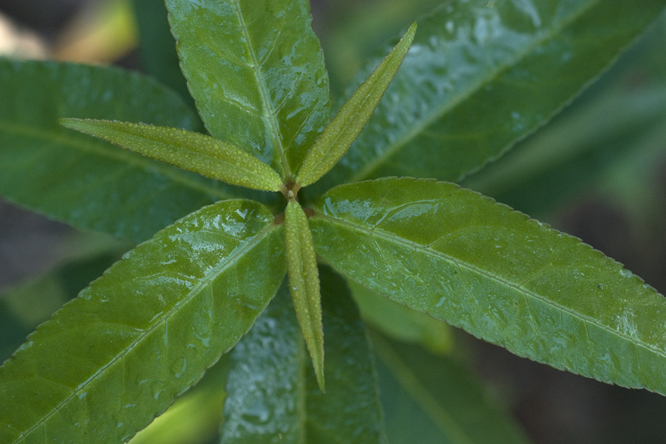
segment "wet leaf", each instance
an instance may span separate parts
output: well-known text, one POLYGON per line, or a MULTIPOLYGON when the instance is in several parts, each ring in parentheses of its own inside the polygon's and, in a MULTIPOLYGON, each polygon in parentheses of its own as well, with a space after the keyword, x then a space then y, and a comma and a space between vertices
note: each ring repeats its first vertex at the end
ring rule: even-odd
POLYGON ((350 278, 405 305, 462 328, 480 338, 504 347, 518 355, 608 383, 666 394, 666 380, 661 370, 666 358, 666 302, 661 295, 619 264, 572 237, 563 234, 487 198, 452 184, 426 180, 389 178, 337 187, 322 197, 310 222, 318 254, 350 278))
POLYGON ((196 120, 179 97, 147 77, 113 68, 43 62, 19 62, 0 59, 0 186, 0 192, 4 198, 45 215, 83 229, 101 231, 132 240, 144 240, 177 219, 205 205, 230 197, 251 196, 261 201, 275 199, 273 194, 232 187, 146 158, 84 135, 67 130, 57 123, 59 118, 72 117, 134 121, 193 130, 196 120))
POLYGON ((364 327, 343 280, 328 268, 321 268, 323 323, 327 340, 325 345, 327 360, 326 370, 327 394, 322 393, 311 367, 286 283, 250 331, 230 353, 231 365, 227 386, 228 396, 225 407, 225 421, 221 427, 222 444, 290 442, 325 444, 330 443, 367 444, 384 443, 380 408, 373 360, 364 327))
POLYGON ((129 150, 150 158, 177 166, 182 169, 194 172, 210 178, 220 180, 229 184, 267 191, 280 191, 282 184, 281 178, 269 166, 236 147, 214 138, 193 132, 173 128, 125 122, 84 119, 67 119, 59 119, 63 126, 103 139, 129 150))
POLYGON ((202 119, 213 136, 237 146, 270 165, 286 179, 290 179, 302 162, 307 150, 329 119, 329 102, 328 79, 319 42, 312 29, 309 2, 305 0, 202 0, 194 3, 188 0, 167 0, 172 31, 177 40, 181 65, 202 119))
POLYGON ((411 444, 417 442, 421 444, 525 444, 529 441, 518 424, 508 416, 503 407, 490 397, 488 391, 474 375, 472 370, 448 357, 435 357, 414 346, 387 340, 376 334, 372 334, 372 343, 377 355, 377 365, 382 403, 384 407, 387 438, 394 444, 411 444))
MULTIPOLYGON (((591 0, 546 2, 530 0, 518 1, 455 0, 444 4, 428 17, 419 21, 419 31, 401 68, 367 126, 339 164, 312 189, 305 190, 314 196, 337 184, 387 176, 433 177, 442 180, 458 180, 499 156, 516 142, 542 125, 614 61, 621 50, 633 42, 664 9, 666 0, 642 0, 630 3, 591 0)), ((371 60, 354 82, 358 85, 377 62, 371 60)))
POLYGON ((379 330, 388 336, 404 342, 418 343, 435 353, 444 354, 450 351, 453 345, 452 329, 449 325, 426 314, 400 304, 384 296, 374 293, 353 281, 348 281, 348 285, 366 323, 379 330))
POLYGON ((304 187, 317 181, 334 166, 347 151, 351 144, 357 137, 370 118, 401 64, 407 52, 416 32, 417 25, 414 23, 396 46, 377 67, 339 111, 335 117, 326 127, 313 146, 309 149, 295 182, 304 187))
POLYGON ((307 217, 305 213, 298 203, 290 200, 285 213, 286 257, 289 280, 289 287, 294 303, 294 307, 308 348, 321 390, 324 391, 324 343, 322 323, 320 285, 317 267, 316 257, 307 217))
POLYGON ((109 443, 126 441, 170 405, 175 397, 197 382, 206 370, 239 340, 273 297, 285 275, 283 227, 273 224, 274 216, 262 205, 252 201, 228 200, 206 207, 184 218, 133 250, 29 336, 27 341, 0 369, 0 443, 57 442, 109 443))

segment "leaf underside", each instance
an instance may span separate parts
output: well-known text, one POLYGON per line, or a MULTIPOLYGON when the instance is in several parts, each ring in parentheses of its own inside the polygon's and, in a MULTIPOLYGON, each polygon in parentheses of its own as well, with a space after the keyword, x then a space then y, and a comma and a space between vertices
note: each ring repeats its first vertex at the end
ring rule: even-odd
POLYGON ((169 406, 175 397, 197 382, 206 370, 246 332, 274 295, 285 275, 283 226, 273 224, 273 216, 265 207, 253 201, 227 200, 201 209, 160 232, 152 239, 133 250, 29 336, 27 341, 0 369, 0 443, 85 442, 90 443, 124 442, 169 406))
POLYGON ((559 232, 478 194, 452 184, 426 180, 389 178, 337 187, 322 197, 315 209, 317 214, 310 219, 316 251, 329 263, 353 280, 398 302, 464 329, 476 336, 504 347, 518 355, 608 383, 666 394, 666 380, 661 370, 666 362, 666 302, 661 295, 619 264, 574 238, 559 232))
POLYGON ((227 384, 228 396, 225 408, 225 419, 221 428, 222 443, 229 444, 268 442, 337 443, 363 444, 384 443, 378 394, 373 362, 363 325, 342 279, 328 268, 321 268, 323 319, 325 332, 327 394, 322 393, 309 361, 286 281, 275 298, 250 331, 230 353, 231 367, 227 384))

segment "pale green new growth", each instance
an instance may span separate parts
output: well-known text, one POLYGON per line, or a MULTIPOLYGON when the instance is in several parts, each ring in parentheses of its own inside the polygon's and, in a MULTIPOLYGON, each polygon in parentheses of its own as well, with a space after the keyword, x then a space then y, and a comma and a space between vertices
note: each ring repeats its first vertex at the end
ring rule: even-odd
POLYGON ((150 158, 174 165, 193 172, 234 185, 267 191, 279 191, 282 184, 281 179, 273 169, 253 156, 232 145, 202 134, 174 128, 124 122, 101 120, 65 118, 58 121, 64 126, 108 141, 119 146, 150 158))
POLYGON ((314 367, 317 381, 322 391, 324 391, 324 354, 322 317, 319 279, 315 251, 307 217, 298 202, 290 201, 287 206, 285 213, 286 258, 289 281, 289 287, 293 300, 295 309, 314 367))
POLYGON ((370 118, 401 64, 415 36, 417 26, 415 22, 391 52, 345 104, 325 129, 309 151, 296 178, 296 182, 305 187, 315 182, 330 170, 342 157, 347 151, 352 142, 356 139, 370 118))

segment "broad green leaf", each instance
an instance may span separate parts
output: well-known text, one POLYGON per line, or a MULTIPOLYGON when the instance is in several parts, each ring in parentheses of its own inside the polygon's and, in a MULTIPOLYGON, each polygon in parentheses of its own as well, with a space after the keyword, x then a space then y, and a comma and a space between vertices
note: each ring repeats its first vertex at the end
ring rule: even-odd
POLYGON ((120 257, 120 253, 108 252, 107 253, 73 261, 54 270, 37 279, 17 286, 5 292, 0 293, 0 363, 5 361, 25 340, 26 336, 30 333, 40 324, 49 319, 51 315, 65 303, 75 296, 93 280, 98 277, 120 257))
POLYGON ((141 58, 142 66, 148 74, 177 92, 194 110, 195 106, 194 101, 190 95, 187 85, 179 66, 180 62, 176 50, 176 43, 171 33, 164 0, 133 0, 132 2, 138 26, 139 36, 139 51, 141 58))
POLYGON ((63 117, 75 117, 131 121, 189 129, 193 128, 196 120, 178 96, 147 77, 113 68, 44 62, 20 62, 0 59, 0 186, 0 194, 11 201, 80 228, 101 231, 132 240, 144 240, 177 219, 205 205, 242 194, 262 200, 276 199, 272 194, 235 188, 143 157, 99 140, 63 128, 56 121, 63 117))
MULTIPOLYGON (((454 0, 443 5, 426 18, 419 20, 419 31, 404 62, 373 117, 347 154, 311 193, 324 191, 333 185, 390 175, 438 178, 442 180, 458 180, 505 152, 512 144, 542 125, 615 59, 620 51, 635 40, 664 9, 666 0, 641 0, 630 2, 590 0, 518 1, 454 0)), ((357 85, 377 62, 372 60, 357 78, 357 85)))
POLYGON ((307 151, 330 118, 328 80, 319 41, 312 30, 309 2, 305 0, 201 0, 194 2, 187 0, 166 0, 172 31, 178 42, 177 46, 182 68, 202 119, 213 136, 237 146, 270 165, 288 179, 297 171, 307 151))
POLYGON ((332 168, 347 151, 350 145, 357 137, 370 118, 401 64, 415 36, 417 25, 414 23, 393 50, 386 57, 339 111, 335 117, 326 127, 315 143, 309 150, 302 165, 295 182, 304 187, 314 183, 332 168))
POLYGON ((286 246, 286 259, 289 278, 289 288, 292 295, 297 316, 308 348, 321 390, 324 391, 324 343, 322 323, 320 285, 318 273, 316 257, 307 217, 298 202, 290 201, 287 206, 284 219, 286 246))
POLYGON ((171 404, 174 398, 198 381, 206 370, 240 339, 275 294, 285 274, 283 227, 273 223, 274 216, 259 203, 242 200, 228 200, 206 207, 185 217, 133 250, 29 336, 27 341, 0 369, 0 443, 57 442, 123 443, 171 404))
POLYGON ((269 166, 236 147, 206 135, 174 128, 115 121, 83 119, 67 119, 60 119, 60 123, 64 126, 108 141, 129 150, 150 158, 174 165, 180 168, 194 172, 210 178, 220 180, 229 184, 267 191, 280 191, 282 184, 281 178, 269 166))
POLYGON ((222 443, 302 443, 323 444, 332 443, 361 444, 384 443, 380 408, 373 359, 363 325, 343 280, 328 268, 321 268, 324 330, 327 336, 326 347, 327 363, 326 367, 327 393, 322 393, 310 364, 286 283, 250 331, 230 353, 231 363, 227 386, 228 395, 225 407, 225 420, 221 429, 222 443))
POLYGON ((444 354, 451 350, 453 343, 452 330, 449 325, 426 314, 397 303, 386 297, 379 295, 352 281, 347 283, 350 288, 354 299, 360 309, 361 315, 365 322, 384 333, 388 336, 405 342, 418 343, 435 353, 444 354))
POLYGON ((384 407, 387 438, 394 444, 523 444, 529 442, 522 430, 489 395, 482 383, 473 376, 472 371, 451 358, 433 356, 414 346, 387 340, 374 333, 371 337, 377 356, 377 365, 382 403, 384 407))
POLYGON ((574 238, 558 232, 485 197, 452 184, 426 180, 392 178, 336 187, 321 198, 310 221, 317 252, 333 266, 355 281, 396 301, 462 328, 480 338, 502 346, 518 355, 608 383, 666 394, 666 378, 661 370, 666 362, 666 302, 661 295, 619 264, 574 238))

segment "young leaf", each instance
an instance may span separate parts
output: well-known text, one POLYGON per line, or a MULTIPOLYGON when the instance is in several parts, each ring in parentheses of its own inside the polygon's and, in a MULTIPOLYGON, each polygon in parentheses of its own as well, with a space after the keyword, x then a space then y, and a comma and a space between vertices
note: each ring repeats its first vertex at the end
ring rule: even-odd
POLYGON ((303 187, 307 186, 315 182, 331 169, 342 157, 367 123, 396 73, 410 46, 415 36, 417 26, 415 22, 395 47, 339 111, 335 117, 324 130, 315 143, 310 149, 306 157, 295 181, 303 187))
MULTIPOLYGON (((485 0, 456 0, 442 5, 428 17, 419 20, 419 31, 402 66, 367 126, 345 156, 326 177, 305 191, 311 198, 338 184, 386 176, 415 176, 457 181, 503 153, 517 141, 541 126, 616 59, 619 52, 641 35, 666 7, 666 0, 638 0, 630 3, 589 0, 570 1, 560 0, 547 2, 530 0, 489 2, 485 0)), ((359 85, 378 61, 372 59, 354 82, 359 85)))
POLYGON ((326 335, 326 366, 327 394, 321 392, 309 362, 286 282, 251 330, 230 353, 231 365, 227 385, 228 395, 225 407, 225 419, 221 428, 222 444, 283 442, 290 443, 317 443, 376 444, 385 443, 373 360, 364 327, 343 280, 328 268, 321 268, 323 324, 326 335))
POLYGON ((27 61, 23 62, 0 59, 0 186, 0 194, 7 199, 53 218, 83 229, 107 232, 119 237, 139 241, 149 238, 156 232, 183 216, 215 201, 242 196, 251 196, 262 202, 277 202, 277 193, 267 193, 233 187, 146 158, 84 135, 63 128, 56 122, 63 117, 73 117, 145 122, 151 124, 190 129, 196 128, 196 119, 177 95, 147 77, 115 68, 27 61))
POLYGON ((330 118, 328 80, 319 42, 312 29, 309 0, 299 0, 166 0, 172 31, 178 42, 177 46, 182 68, 202 119, 213 136, 237 146, 270 165, 287 180, 300 165, 307 151, 330 118))
POLYGON ((27 341, 0 369, 0 443, 53 442, 124 443, 171 404, 174 398, 198 381, 206 370, 246 332, 274 295, 284 277, 284 231, 269 210, 256 202, 240 200, 228 200, 203 208, 161 231, 151 240, 139 245, 29 336, 27 341))
POLYGON ((523 431, 490 397, 482 383, 471 375, 471 370, 450 358, 433 356, 414 346, 390 341, 377 334, 372 334, 371 339, 376 354, 381 397, 385 412, 386 434, 392 444, 411 444, 417 442, 421 444, 457 443, 474 444, 525 444, 529 442, 523 431))
POLYGON ((317 267, 316 257, 307 217, 305 213, 298 203, 294 201, 289 201, 285 213, 286 256, 289 279, 289 287, 292 295, 297 316, 301 326, 304 338, 308 348, 321 390, 324 391, 324 343, 322 326, 320 286, 317 267))
POLYGON ((551 229, 485 197, 452 184, 425 180, 391 178, 336 187, 320 200, 310 221, 317 251, 328 262, 354 280, 401 303, 462 328, 478 337, 506 348, 515 354, 605 382, 632 388, 645 388, 666 395, 666 379, 661 369, 666 363, 666 302, 662 296, 620 265, 576 239, 551 229))
POLYGON ((174 165, 193 172, 234 185, 267 191, 280 191, 282 184, 281 178, 269 166, 236 147, 206 135, 179 129, 142 124, 113 121, 65 118, 60 120, 61 125, 108 141, 129 150, 150 158, 174 165))

